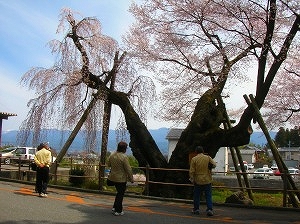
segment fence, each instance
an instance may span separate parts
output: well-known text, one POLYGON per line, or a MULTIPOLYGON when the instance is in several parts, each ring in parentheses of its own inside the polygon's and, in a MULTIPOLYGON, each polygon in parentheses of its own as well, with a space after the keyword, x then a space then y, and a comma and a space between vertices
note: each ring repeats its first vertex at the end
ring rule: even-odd
MULTIPOLYGON (((270 180, 250 179, 250 178, 253 173, 249 172, 246 174, 249 176, 250 184, 251 188, 242 187, 238 186, 237 182, 236 175, 242 175, 242 172, 214 172, 213 177, 214 181, 213 185, 213 189, 226 189, 235 191, 242 190, 244 191, 250 189, 255 192, 278 192, 282 193, 282 206, 285 207, 288 205, 288 196, 290 192, 299 194, 300 190, 292 190, 288 190, 287 174, 281 174, 283 178, 279 177, 270 180)), ((106 166, 99 164, 97 160, 83 161, 78 160, 75 158, 68 158, 68 161, 60 164, 56 164, 58 168, 52 176, 53 184, 57 184, 63 180, 67 182, 71 179, 75 180, 81 178, 85 180, 92 180, 96 182, 98 191, 104 191, 105 181, 109 172, 106 166), (85 172, 78 175, 78 173, 72 173, 71 170, 81 169, 85 171, 85 172), (92 161, 95 163, 87 163, 92 161)), ((0 176, 6 178, 22 180, 32 182, 35 180, 35 172, 31 168, 29 160, 25 160, 17 159, 14 164, 10 165, 0 163, 0 176)), ((182 172, 187 172, 190 170, 184 169, 172 169, 152 168, 148 166, 146 167, 133 167, 134 174, 143 173, 140 178, 135 180, 139 186, 143 187, 143 192, 145 195, 149 195, 149 185, 151 184, 180 186, 193 187, 192 183, 185 183, 181 184, 177 183, 161 182, 153 181, 149 179, 149 172, 157 170, 161 171, 182 172)), ((292 175, 298 188, 299 189, 300 181, 299 175, 292 175)))

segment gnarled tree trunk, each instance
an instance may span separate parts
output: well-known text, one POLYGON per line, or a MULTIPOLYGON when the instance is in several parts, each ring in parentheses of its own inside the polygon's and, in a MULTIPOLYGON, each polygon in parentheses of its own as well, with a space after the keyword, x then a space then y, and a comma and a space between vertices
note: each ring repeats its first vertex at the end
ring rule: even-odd
MULTIPOLYGON (((239 146, 249 143, 251 131, 249 128, 251 115, 247 120, 249 122, 241 122, 236 126, 228 130, 221 129, 220 125, 224 120, 224 109, 223 105, 216 105, 216 97, 218 97, 218 92, 214 89, 210 89, 199 99, 193 115, 190 122, 187 127, 182 133, 168 164, 166 160, 160 151, 146 127, 132 107, 125 93, 110 91, 108 99, 112 102, 120 107, 124 114, 128 130, 130 134, 130 146, 134 156, 142 167, 148 165, 153 168, 166 168, 189 169, 189 155, 197 145, 202 145, 210 156, 214 157, 221 146, 239 146)), ((150 181, 161 181, 173 183, 189 183, 187 172, 168 172, 159 170, 150 173, 150 181)), ((172 197, 185 197, 192 192, 181 187, 179 188, 161 185, 152 185, 149 190, 150 195, 172 197)))

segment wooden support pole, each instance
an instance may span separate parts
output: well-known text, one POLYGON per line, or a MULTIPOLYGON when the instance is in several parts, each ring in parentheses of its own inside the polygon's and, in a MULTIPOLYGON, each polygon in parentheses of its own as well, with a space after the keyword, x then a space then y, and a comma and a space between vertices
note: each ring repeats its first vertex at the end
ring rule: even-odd
MULTIPOLYGON (((255 114, 255 118, 258 123, 260 126, 269 144, 273 155, 276 162, 279 168, 286 171, 287 169, 281 157, 278 152, 277 148, 274 142, 271 138, 266 126, 263 120, 258 107, 256 103, 255 99, 251 93, 249 96, 251 100, 250 102, 249 98, 245 95, 244 94, 244 98, 248 105, 253 107, 255 114)), ((288 181, 287 186, 288 190, 292 190, 293 189, 295 191, 298 198, 298 200, 300 195, 290 175, 288 173, 287 176, 288 181)), ((293 207, 298 208, 299 208, 299 203, 298 203, 294 193, 292 191, 288 191, 289 196, 292 203, 293 207)))
MULTIPOLYGON (((244 191, 244 187, 242 181, 241 176, 243 176, 244 181, 247 191, 249 197, 253 202, 254 200, 254 199, 247 173, 245 169, 241 153, 238 147, 230 147, 230 150, 236 173, 237 179, 241 190, 244 191), (240 164, 240 168, 241 168, 242 173, 241 175, 238 171, 238 163, 240 164)), ((224 128, 227 129, 231 128, 232 127, 231 122, 227 113, 225 109, 225 114, 224 114, 226 121, 223 122, 224 128)), ((220 97, 217 99, 218 103, 219 104, 224 104, 222 98, 220 97)))

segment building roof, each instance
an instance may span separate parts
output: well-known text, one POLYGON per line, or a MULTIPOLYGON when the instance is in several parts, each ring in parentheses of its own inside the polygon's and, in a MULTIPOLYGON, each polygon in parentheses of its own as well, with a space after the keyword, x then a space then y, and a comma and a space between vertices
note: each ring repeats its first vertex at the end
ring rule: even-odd
MULTIPOLYGON (((258 150, 250 149, 240 149, 240 153, 244 155, 252 155, 258 150)), ((230 154, 231 154, 231 151, 227 152, 230 154)))
POLYGON ((176 128, 171 128, 168 133, 166 137, 166 139, 179 139, 181 135, 181 133, 182 133, 184 129, 176 128))
POLYGON ((0 119, 8 119, 9 116, 17 116, 17 114, 10 113, 4 112, 0 112, 0 119))
POLYGON ((285 151, 292 152, 300 152, 300 147, 284 147, 282 148, 278 148, 278 151, 283 152, 287 152, 285 151))

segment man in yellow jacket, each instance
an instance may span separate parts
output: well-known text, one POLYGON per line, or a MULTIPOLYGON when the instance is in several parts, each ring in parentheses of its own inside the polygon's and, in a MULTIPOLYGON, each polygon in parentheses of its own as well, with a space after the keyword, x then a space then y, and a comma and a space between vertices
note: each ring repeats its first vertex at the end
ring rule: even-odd
POLYGON ((39 194, 40 197, 47 197, 47 190, 49 179, 49 169, 51 162, 51 152, 50 152, 48 143, 42 143, 38 146, 41 148, 38 152, 37 150, 34 160, 37 166, 36 181, 36 189, 39 194))
POLYGON ((209 156, 204 154, 204 150, 202 146, 197 146, 195 150, 195 151, 197 155, 191 159, 189 174, 190 180, 194 185, 194 195, 193 197, 194 207, 192 212, 195 214, 199 214, 200 198, 201 193, 204 191, 206 200, 206 203, 207 207, 206 212, 208 216, 212 216, 213 215, 212 192, 212 176, 211 169, 217 166, 214 160, 209 156))

